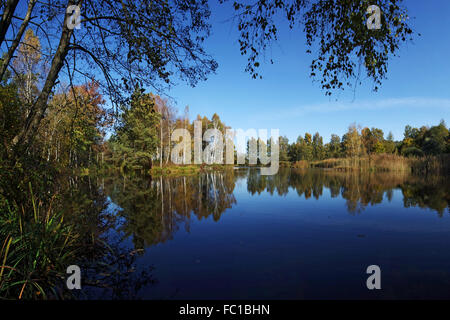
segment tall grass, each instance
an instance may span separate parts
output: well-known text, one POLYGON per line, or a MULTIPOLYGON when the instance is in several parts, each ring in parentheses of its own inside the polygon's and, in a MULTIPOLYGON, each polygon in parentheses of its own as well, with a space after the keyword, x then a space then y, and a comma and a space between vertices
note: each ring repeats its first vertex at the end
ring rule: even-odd
POLYGON ((27 210, 24 206, 10 205, 7 201, 0 216, 0 239, 2 239, 0 254, 0 299, 34 299, 63 298, 67 293, 63 286, 66 268, 73 262, 76 255, 75 243, 78 236, 73 232, 73 228, 65 223, 63 214, 55 212, 52 207, 52 201, 45 209, 41 202, 35 198, 30 183, 30 205, 27 210))
POLYGON ((402 172, 410 172, 420 174, 434 173, 449 174, 450 166, 450 155, 431 156, 423 157, 405 157, 392 154, 380 154, 378 155, 374 155, 355 158, 335 158, 311 162, 308 166, 315 168, 326 168, 344 171, 358 170, 365 171, 379 171, 402 172))
POLYGON ((309 168, 310 164, 309 165, 308 161, 304 160, 299 160, 301 161, 297 161, 293 163, 292 162, 292 166, 293 168, 304 169, 309 168))
POLYGON ((204 164, 199 165, 169 165, 161 167, 155 166, 147 172, 153 175, 157 176, 164 175, 162 176, 171 175, 181 175, 196 174, 201 172, 212 171, 218 171, 229 170, 233 168, 233 165, 215 164, 208 165, 204 164))

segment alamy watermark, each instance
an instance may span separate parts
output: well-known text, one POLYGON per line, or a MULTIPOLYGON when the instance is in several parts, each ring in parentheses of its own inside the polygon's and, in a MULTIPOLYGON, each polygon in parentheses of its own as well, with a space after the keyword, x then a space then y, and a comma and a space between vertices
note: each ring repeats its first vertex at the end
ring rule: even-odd
POLYGON ((367 10, 366 12, 370 15, 367 20, 366 24, 368 29, 371 30, 377 30, 381 29, 381 11, 379 7, 375 5, 370 5, 367 10))
POLYGON ((76 29, 80 29, 81 27, 81 10, 79 6, 75 5, 70 5, 72 6, 67 7, 66 13, 72 15, 68 17, 66 24, 67 22, 67 28, 71 30, 76 29))
POLYGON ((210 164, 245 164, 247 158, 249 166, 258 164, 258 158, 261 165, 261 175, 274 175, 278 172, 279 166, 279 129, 271 129, 269 140, 267 129, 249 129, 245 131, 241 129, 226 129, 224 135, 220 130, 212 128, 208 129, 202 135, 202 125, 201 121, 194 121, 194 130, 193 153, 194 159, 192 159, 192 141, 190 132, 186 129, 181 128, 175 129, 171 136, 171 141, 177 143, 172 150, 171 155, 171 159, 173 163, 178 165, 187 164, 201 164, 203 163, 210 164), (203 150, 203 142, 208 143, 203 150), (236 162, 235 159, 235 151, 236 153, 236 162))
MULTIPOLYGON (((371 265, 366 268, 366 273, 370 275, 366 281, 366 285, 369 290, 375 290, 373 289, 381 290, 381 268, 377 265, 371 265)), ((71 275, 66 279, 66 285, 69 290, 75 290, 73 289, 81 290, 81 270, 79 266, 75 265, 70 265, 67 269, 66 273, 71 275)))
MULTIPOLYGON (((258 130, 250 129, 245 131, 241 129, 235 130, 227 129, 224 135, 219 129, 209 129, 202 135, 201 121, 194 121, 194 160, 191 159, 191 135, 187 129, 176 129, 171 136, 171 142, 179 142, 173 149, 171 155, 171 159, 174 164, 200 164, 204 163, 209 164, 235 164, 235 151, 237 155, 237 164, 245 164, 246 160, 246 153, 248 156, 248 164, 255 165, 260 161, 262 175, 273 175, 277 173, 279 168, 279 129, 271 130, 271 139, 267 141, 267 130, 263 129, 258 130), (203 141, 209 143, 203 151, 202 149, 203 141)), ((81 28, 81 10, 79 5, 70 5, 66 11, 67 16, 66 25, 71 30, 81 28)), ((370 5, 366 11, 369 16, 366 22, 367 28, 371 30, 376 30, 381 28, 381 11, 379 7, 375 5, 370 5)))
POLYGON ((369 290, 373 290, 375 289, 380 290, 381 288, 381 270, 379 266, 377 265, 371 265, 367 267, 366 272, 368 274, 370 274, 366 282, 366 285, 369 290))
POLYGON ((69 290, 71 290, 75 289, 80 290, 81 288, 81 270, 79 266, 75 265, 71 265, 67 268, 66 273, 71 275, 66 279, 66 285, 69 290))
MULTIPOLYGON (((369 30, 377 30, 381 29, 381 10, 379 6, 375 5, 371 5, 367 8, 366 13, 370 15, 366 21, 366 25, 369 30)), ((66 13, 71 15, 68 18, 66 23, 68 28, 71 30, 76 29, 81 29, 81 10, 80 6, 76 5, 71 5, 66 9, 66 13)))

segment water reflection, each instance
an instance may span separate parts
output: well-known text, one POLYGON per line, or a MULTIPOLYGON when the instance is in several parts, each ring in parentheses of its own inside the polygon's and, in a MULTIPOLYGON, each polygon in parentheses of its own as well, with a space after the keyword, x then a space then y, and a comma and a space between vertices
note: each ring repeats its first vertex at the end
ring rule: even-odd
POLYGON ((422 208, 429 208, 434 210, 441 216, 449 210, 450 198, 450 183, 446 177, 433 176, 421 177, 414 176, 404 173, 342 172, 321 170, 281 170, 277 176, 261 176, 257 170, 248 170, 247 190, 252 195, 267 192, 272 195, 276 194, 280 196, 288 194, 291 188, 295 190, 299 196, 304 196, 306 200, 312 197, 319 199, 323 194, 324 188, 329 189, 332 198, 341 197, 346 199, 348 213, 361 213, 369 205, 374 205, 382 203, 384 199, 391 202, 393 190, 397 188, 401 189, 403 196, 404 207, 418 206, 422 208))
MULTIPOLYGON (((110 254, 102 249, 101 264, 93 265, 87 279, 92 279, 92 285, 107 289, 112 298, 215 298, 219 299, 242 298, 373 298, 365 287, 365 268, 371 264, 381 265, 385 277, 382 295, 387 298, 448 297, 450 258, 448 247, 450 237, 449 202, 449 182, 445 177, 429 176, 418 177, 406 174, 346 172, 319 170, 296 170, 282 169, 276 176, 261 176, 259 170, 244 168, 182 177, 114 176, 71 181, 72 196, 63 197, 72 203, 66 206, 74 209, 72 215, 85 229, 86 239, 98 238, 118 249, 110 254)), ((105 297, 104 293, 94 290, 92 297, 105 297)), ((96 259, 98 247, 90 257, 96 259)))
POLYGON ((180 227, 189 232, 192 218, 200 220, 211 216, 217 222, 226 211, 237 203, 234 194, 236 183, 241 180, 245 183, 248 194, 252 196, 264 193, 270 194, 277 201, 276 197, 281 197, 293 192, 307 200, 311 198, 319 200, 328 189, 331 198, 344 198, 347 212, 352 215, 362 213, 368 205, 372 206, 391 201, 395 189, 401 190, 403 197, 403 206, 407 208, 415 206, 432 209, 441 217, 450 208, 449 181, 443 177, 432 176, 422 177, 412 176, 407 174, 343 172, 320 170, 297 170, 283 169, 275 176, 261 176, 258 169, 238 169, 221 172, 211 172, 193 176, 177 177, 161 177, 155 178, 139 176, 133 177, 112 177, 105 180, 105 191, 115 204, 122 208, 119 214, 124 219, 120 229, 126 237, 131 237, 135 248, 143 248, 170 240, 180 227))
POLYGON ((125 219, 119 230, 132 237, 135 248, 143 248, 172 239, 174 233, 182 226, 189 232, 191 220, 194 216, 199 220, 212 216, 214 221, 218 221, 223 213, 236 202, 233 192, 235 187, 235 177, 233 171, 206 173, 200 175, 185 177, 163 177, 155 178, 139 176, 138 177, 117 179, 113 178, 108 180, 107 191, 112 201, 123 209, 119 214, 125 219))
POLYGON ((118 224, 116 214, 110 207, 110 202, 105 191, 105 178, 85 176, 70 176, 62 182, 58 191, 62 195, 56 199, 60 201, 55 205, 64 210, 64 216, 67 222, 76 227, 74 231, 77 235, 77 241, 80 247, 80 253, 72 263, 80 266, 82 273, 82 284, 83 290, 70 292, 70 297, 81 299, 135 299, 142 288, 156 282, 152 273, 153 267, 150 265, 136 273, 136 260, 138 251, 128 247, 123 242, 123 238, 117 235, 115 229, 118 224))

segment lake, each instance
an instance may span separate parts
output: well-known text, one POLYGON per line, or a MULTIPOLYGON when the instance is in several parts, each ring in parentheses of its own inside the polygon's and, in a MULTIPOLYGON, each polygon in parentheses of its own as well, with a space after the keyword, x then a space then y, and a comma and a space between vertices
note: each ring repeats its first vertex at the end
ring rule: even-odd
POLYGON ((418 177, 405 174, 379 173, 349 173, 333 171, 281 169, 276 176, 261 176, 258 169, 242 168, 182 177, 112 177, 100 179, 98 184, 108 200, 106 211, 116 217, 115 227, 108 231, 105 239, 132 250, 135 257, 136 270, 150 277, 150 281, 139 284, 136 297, 146 299, 365 299, 450 298, 450 183, 446 177, 426 176, 418 177), (371 265, 378 265, 381 270, 381 290, 368 290, 366 268, 371 265))

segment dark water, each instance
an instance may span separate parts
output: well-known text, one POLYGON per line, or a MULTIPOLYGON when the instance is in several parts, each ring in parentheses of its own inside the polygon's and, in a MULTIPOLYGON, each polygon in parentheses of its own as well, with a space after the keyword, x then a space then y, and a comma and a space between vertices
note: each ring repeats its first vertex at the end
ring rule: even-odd
POLYGON ((450 191, 448 179, 444 177, 415 177, 402 174, 353 174, 328 171, 306 171, 282 170, 275 176, 260 176, 257 169, 241 169, 185 177, 151 178, 111 178, 101 183, 110 201, 107 210, 120 218, 116 231, 109 231, 109 238, 136 251, 137 270, 150 270, 154 283, 139 287, 137 297, 165 299, 261 299, 432 298, 450 298, 450 191), (378 265, 381 269, 381 290, 368 290, 366 285, 368 265, 378 265))

